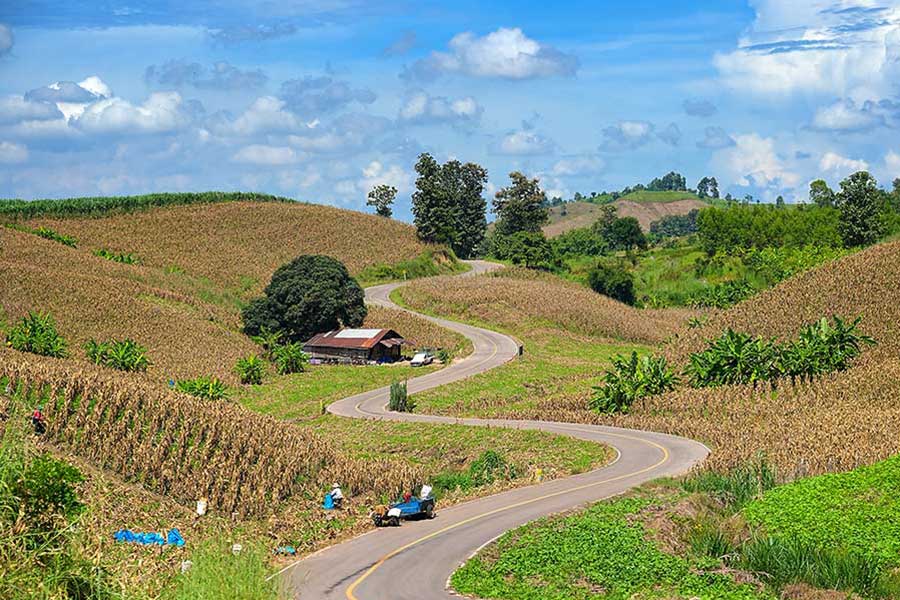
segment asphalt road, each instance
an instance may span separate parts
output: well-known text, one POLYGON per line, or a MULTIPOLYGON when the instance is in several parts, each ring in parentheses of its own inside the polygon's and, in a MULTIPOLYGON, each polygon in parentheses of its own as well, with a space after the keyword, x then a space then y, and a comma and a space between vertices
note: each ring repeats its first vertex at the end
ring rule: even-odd
MULTIPOLYGON (((388 412, 389 388, 382 388, 337 401, 327 408, 333 414, 353 418, 381 419, 541 430, 606 444, 617 450, 617 457, 611 464, 587 473, 509 491, 444 509, 439 506, 436 519, 406 522, 400 528, 383 528, 318 552, 288 567, 280 574, 295 599, 386 600, 431 600, 457 597, 446 587, 450 575, 475 551, 508 530, 538 518, 613 496, 650 479, 684 473, 710 453, 704 445, 687 439, 651 432, 557 422, 459 418, 388 412)), ((517 343, 506 335, 455 322, 421 315, 426 318, 470 338, 475 352, 443 369, 409 381, 409 392, 413 393, 443 385, 492 369, 516 358, 518 351, 517 343)), ((397 308, 388 297, 399 284, 390 284, 366 289, 367 302, 397 308)), ((472 260, 472 270, 464 275, 478 275, 499 265, 472 260)))

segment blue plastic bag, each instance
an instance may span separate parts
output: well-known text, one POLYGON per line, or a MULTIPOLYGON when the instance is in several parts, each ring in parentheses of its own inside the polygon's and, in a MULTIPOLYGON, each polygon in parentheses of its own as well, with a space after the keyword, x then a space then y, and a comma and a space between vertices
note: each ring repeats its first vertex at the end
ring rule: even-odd
POLYGON ((327 510, 335 509, 334 508, 334 502, 332 497, 330 493, 325 495, 323 503, 323 508, 327 510))

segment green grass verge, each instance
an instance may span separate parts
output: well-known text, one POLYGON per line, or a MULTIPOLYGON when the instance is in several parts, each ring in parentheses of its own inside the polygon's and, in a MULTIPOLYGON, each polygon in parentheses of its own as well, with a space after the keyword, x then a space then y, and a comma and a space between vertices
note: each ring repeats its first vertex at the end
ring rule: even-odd
POLYGON ((697 195, 686 191, 659 191, 639 190, 620 197, 619 200, 648 203, 664 203, 690 199, 693 200, 701 200, 697 195))
POLYGON ((769 535, 798 541, 820 548, 840 548, 873 559, 883 566, 892 567, 900 564, 900 465, 900 455, 884 461, 844 473, 830 474, 804 479, 772 489, 744 508, 743 513, 750 523, 761 528, 769 535))
POLYGON ((600 597, 611 599, 691 598, 733 600, 772 597, 746 584, 739 584, 724 574, 705 571, 690 560, 665 553, 648 537, 640 516, 641 511, 653 505, 654 500, 651 494, 639 493, 635 496, 597 504, 585 511, 573 515, 547 518, 507 533, 452 575, 451 584, 459 592, 487 599, 528 600, 584 600, 600 597))
POLYGON ((205 600, 213 598, 228 598, 238 600, 277 600, 281 597, 278 578, 268 581, 267 553, 261 548, 253 547, 243 548, 237 556, 231 552, 230 546, 220 543, 207 542, 192 552, 190 556, 192 567, 185 573, 178 575, 175 580, 173 589, 163 595, 163 600, 205 600))

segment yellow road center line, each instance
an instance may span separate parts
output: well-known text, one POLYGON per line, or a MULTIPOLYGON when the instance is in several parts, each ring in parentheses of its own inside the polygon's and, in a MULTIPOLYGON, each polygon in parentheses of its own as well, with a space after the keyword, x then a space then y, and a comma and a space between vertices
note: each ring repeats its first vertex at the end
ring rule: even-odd
POLYGON ((669 460, 670 455, 667 449, 661 445, 646 439, 619 434, 603 433, 607 435, 642 442, 653 446, 662 451, 663 457, 660 461, 643 469, 604 480, 567 489, 502 507, 460 521, 404 545, 381 558, 347 588, 345 596, 349 600, 359 600, 354 593, 357 587, 388 560, 414 546, 454 529, 483 518, 502 512, 544 500, 639 475, 650 471, 660 466, 669 460))

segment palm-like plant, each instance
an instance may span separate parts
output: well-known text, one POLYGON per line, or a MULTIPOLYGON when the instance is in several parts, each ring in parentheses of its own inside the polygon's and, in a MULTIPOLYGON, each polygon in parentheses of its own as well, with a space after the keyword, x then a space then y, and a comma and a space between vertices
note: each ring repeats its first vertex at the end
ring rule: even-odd
POLYGON ((264 361, 256 355, 249 355, 238 360, 234 369, 242 384, 248 384, 257 385, 261 384, 266 370, 266 365, 264 361))
POLYGON ((309 361, 309 355, 303 351, 301 343, 297 342, 276 346, 273 351, 273 359, 279 374, 287 374, 303 372, 309 361))
POLYGON ((590 403, 592 408, 604 413, 626 412, 636 400, 668 391, 674 389, 678 382, 678 376, 669 369, 665 358, 645 356, 639 357, 635 351, 629 356, 618 355, 612 358, 612 369, 606 371, 603 377, 603 385, 593 387, 594 395, 590 403))
POLYGON ((259 334, 251 337, 251 340, 262 348, 266 359, 270 360, 274 360, 274 351, 280 346, 283 336, 282 331, 273 331, 266 327, 262 327, 259 334))
POLYGON ((57 332, 54 319, 49 313, 30 311, 28 315, 17 325, 8 331, 6 338, 7 345, 17 350, 46 356, 62 358, 67 355, 67 345, 65 339, 57 332))

